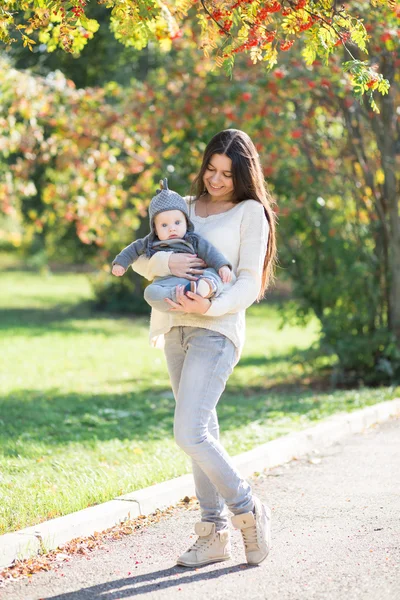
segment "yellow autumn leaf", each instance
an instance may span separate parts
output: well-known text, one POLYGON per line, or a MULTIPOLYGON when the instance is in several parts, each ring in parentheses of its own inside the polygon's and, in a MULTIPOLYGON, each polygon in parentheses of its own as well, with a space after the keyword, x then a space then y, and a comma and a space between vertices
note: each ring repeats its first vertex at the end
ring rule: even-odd
POLYGON ((382 169, 378 169, 376 172, 375 177, 376 183, 379 184, 383 184, 385 181, 385 175, 382 169))

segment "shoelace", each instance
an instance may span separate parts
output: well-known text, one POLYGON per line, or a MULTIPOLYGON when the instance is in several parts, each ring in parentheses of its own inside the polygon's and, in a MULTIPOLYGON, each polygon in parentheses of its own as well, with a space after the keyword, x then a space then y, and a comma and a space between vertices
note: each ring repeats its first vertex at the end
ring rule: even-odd
POLYGON ((195 543, 193 545, 190 549, 190 551, 194 551, 198 550, 207 545, 213 541, 208 537, 210 536, 205 537, 201 537, 199 536, 195 543))
POLYGON ((250 551, 253 550, 258 550, 259 547, 257 541, 257 536, 256 525, 249 527, 241 530, 242 535, 246 550, 250 551))

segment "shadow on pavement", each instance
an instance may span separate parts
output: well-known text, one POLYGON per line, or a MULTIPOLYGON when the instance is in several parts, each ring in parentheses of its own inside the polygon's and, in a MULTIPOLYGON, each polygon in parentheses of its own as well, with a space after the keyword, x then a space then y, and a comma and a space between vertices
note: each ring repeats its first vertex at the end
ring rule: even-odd
POLYGON ((97 599, 106 600, 118 600, 169 588, 175 588, 178 586, 203 580, 215 579, 227 574, 244 570, 242 569, 256 568, 245 564, 236 565, 202 573, 197 570, 184 568, 178 566, 145 574, 105 583, 86 588, 82 588, 74 592, 69 592, 53 596, 46 596, 46 600, 93 600, 97 599), (171 576, 175 576, 172 580, 160 581, 171 576))

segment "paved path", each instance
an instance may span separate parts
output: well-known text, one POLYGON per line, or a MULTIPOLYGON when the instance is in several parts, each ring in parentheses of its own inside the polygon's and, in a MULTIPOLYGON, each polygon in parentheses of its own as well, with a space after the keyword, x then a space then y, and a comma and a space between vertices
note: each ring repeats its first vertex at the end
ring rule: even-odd
POLYGON ((114 542, 108 542, 106 549, 94 551, 89 557, 75 556, 55 570, 9 583, 0 592, 1 600, 95 600, 116 600, 142 596, 147 599, 233 600, 396 600, 400 598, 400 420, 393 420, 366 432, 348 437, 323 452, 278 468, 252 480, 253 490, 273 508, 273 546, 269 558, 257 568, 246 566, 239 532, 232 532, 234 560, 193 570, 175 566, 175 559, 193 540, 188 539, 198 515, 198 510, 174 509, 172 515, 141 531, 114 542))

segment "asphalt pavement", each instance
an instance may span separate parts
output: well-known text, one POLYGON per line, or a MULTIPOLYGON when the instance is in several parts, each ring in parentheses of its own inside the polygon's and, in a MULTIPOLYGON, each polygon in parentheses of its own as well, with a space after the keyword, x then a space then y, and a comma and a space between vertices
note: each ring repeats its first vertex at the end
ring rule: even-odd
POLYGON ((200 514, 195 506, 190 510, 179 507, 156 523, 121 539, 113 541, 85 556, 76 555, 49 571, 9 582, 0 591, 1 600, 117 600, 142 596, 147 599, 218 600, 400 600, 400 419, 392 420, 361 433, 350 435, 331 446, 304 458, 270 470, 250 479, 254 492, 272 507, 273 539, 270 555, 260 566, 247 567, 240 533, 232 529, 233 560, 196 569, 175 566, 175 560, 195 539, 193 527, 200 514))

